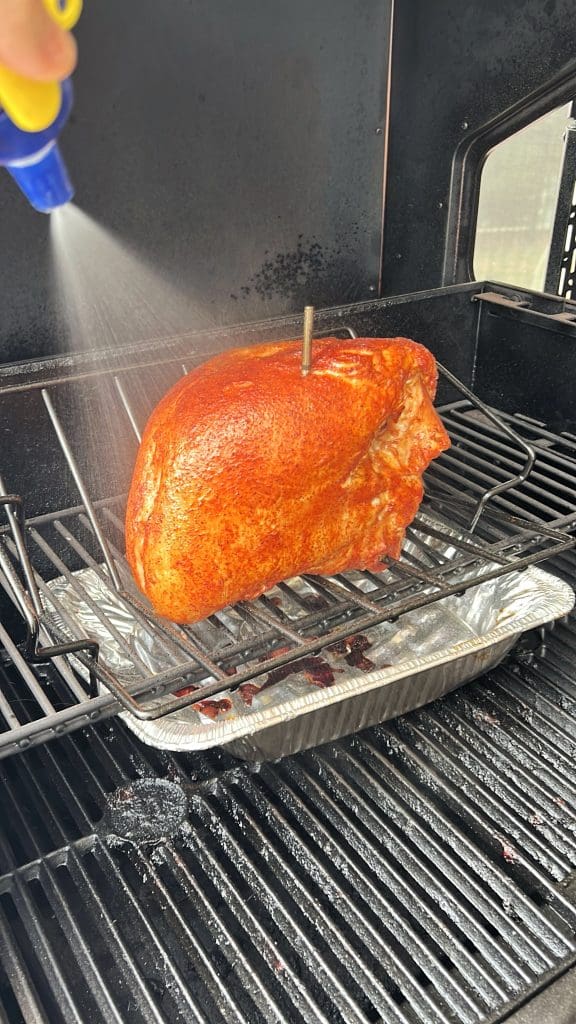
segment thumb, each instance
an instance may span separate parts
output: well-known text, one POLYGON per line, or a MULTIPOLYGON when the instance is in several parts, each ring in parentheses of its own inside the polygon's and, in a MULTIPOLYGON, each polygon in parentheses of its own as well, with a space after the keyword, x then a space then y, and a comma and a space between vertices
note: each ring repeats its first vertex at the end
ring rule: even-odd
POLYGON ((0 63, 26 77, 39 80, 62 80, 74 70, 77 57, 76 43, 72 35, 59 27, 51 18, 41 0, 0 0, 0 63))

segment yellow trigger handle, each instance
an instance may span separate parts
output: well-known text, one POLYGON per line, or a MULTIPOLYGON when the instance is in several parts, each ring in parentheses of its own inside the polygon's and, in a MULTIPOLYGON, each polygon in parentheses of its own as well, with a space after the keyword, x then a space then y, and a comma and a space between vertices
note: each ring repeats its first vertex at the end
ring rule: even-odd
MULTIPOLYGON (((56 81, 50 82, 39 82, 24 77, 8 68, 0 66, 0 106, 17 127, 27 132, 38 132, 51 125, 59 113, 61 102, 60 83, 56 81)), ((44 5, 51 18, 65 30, 71 29, 79 19, 82 9, 82 0, 43 0, 44 5)))

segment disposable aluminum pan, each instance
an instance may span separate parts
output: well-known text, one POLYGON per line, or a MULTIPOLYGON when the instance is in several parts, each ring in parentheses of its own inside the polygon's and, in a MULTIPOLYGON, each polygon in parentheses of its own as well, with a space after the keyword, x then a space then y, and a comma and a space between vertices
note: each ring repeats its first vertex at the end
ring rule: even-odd
MULTIPOLYGON (((531 567, 520 573, 509 574, 400 617, 397 622, 381 624, 283 670, 269 673, 228 692, 155 720, 140 720, 126 713, 121 716, 130 730, 146 743, 168 750, 190 751, 222 746, 239 758, 255 761, 272 760, 333 740, 427 704, 497 665, 523 633, 565 615, 575 603, 571 588, 547 572, 531 567)), ((82 585, 94 601, 105 602, 108 619, 137 649, 140 657, 148 656, 152 668, 160 669, 157 652, 147 649, 147 638, 138 634, 138 624, 127 617, 125 609, 115 611, 113 596, 90 569, 82 569, 82 585)), ((79 605, 73 591, 62 577, 50 583, 59 601, 85 630, 101 642, 103 655, 112 663, 116 657, 118 675, 131 671, 110 639, 98 633, 98 624, 86 606, 79 605)))

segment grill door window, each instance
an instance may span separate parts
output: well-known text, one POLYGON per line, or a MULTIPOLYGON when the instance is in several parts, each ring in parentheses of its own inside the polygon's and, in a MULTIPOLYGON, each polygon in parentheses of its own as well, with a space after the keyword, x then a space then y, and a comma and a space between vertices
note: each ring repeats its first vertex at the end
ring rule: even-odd
POLYGON ((476 279, 501 282, 532 290, 558 292, 567 295, 568 281, 573 282, 576 295, 576 238, 574 238, 574 260, 572 260, 572 236, 576 230, 573 220, 574 174, 565 158, 576 135, 576 123, 571 118, 572 105, 568 104, 551 112, 497 145, 488 155, 482 171, 474 255, 474 272, 476 279))

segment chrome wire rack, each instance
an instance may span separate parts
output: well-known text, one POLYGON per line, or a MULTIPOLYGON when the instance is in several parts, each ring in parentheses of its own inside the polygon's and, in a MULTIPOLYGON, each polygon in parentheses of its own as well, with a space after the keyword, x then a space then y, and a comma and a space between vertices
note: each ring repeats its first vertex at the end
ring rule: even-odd
MULTIPOLYGON (((495 414, 444 368, 441 375, 465 397, 439 409, 454 443, 427 471, 425 503, 409 530, 410 548, 398 562, 385 561, 381 573, 342 574, 332 578, 308 577, 280 583, 273 593, 213 615, 203 623, 185 628, 156 617, 135 589, 123 552, 123 497, 93 498, 58 409, 60 380, 35 390, 51 439, 55 438, 80 496, 78 505, 25 518, 21 497, 2 487, 7 522, 0 534, 0 581, 24 619, 27 636, 19 651, 4 629, 0 640, 20 669, 22 681, 38 707, 35 719, 24 724, 15 719, 5 694, 0 704, 0 751, 5 751, 123 709, 141 719, 155 719, 263 675, 369 627, 463 591, 482 582, 561 554, 575 543, 569 532, 576 523, 576 499, 570 483, 576 462, 576 442, 547 433, 538 423, 495 414), (52 583, 63 578, 94 618, 94 636, 62 606, 52 583), (30 666, 51 663, 58 669, 58 693, 52 697, 30 666), (111 620, 110 607, 133 622, 142 642, 118 630, 111 620), (111 663, 101 642, 103 631, 114 640, 123 660, 120 670, 111 663), (101 596, 98 600, 85 584, 88 570, 101 596), (151 666, 146 651, 151 645, 163 664, 151 666), (450 537, 449 555, 444 542, 450 537)), ((146 390, 135 369, 112 374, 117 414, 139 439, 143 413, 134 399, 146 390)), ((188 369, 173 364, 174 376, 188 369)))

